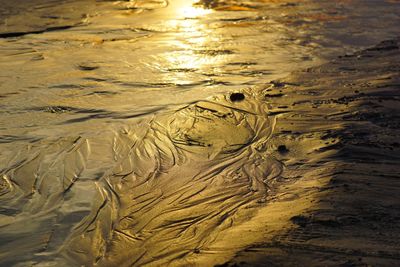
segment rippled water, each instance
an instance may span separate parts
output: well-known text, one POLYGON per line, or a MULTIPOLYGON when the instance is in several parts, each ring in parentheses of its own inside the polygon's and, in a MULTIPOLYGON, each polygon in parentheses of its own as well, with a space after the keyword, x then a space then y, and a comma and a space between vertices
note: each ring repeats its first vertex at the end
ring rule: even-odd
MULTIPOLYGON (((159 203, 161 187, 180 200, 202 191, 198 184, 195 191, 185 190, 192 183, 183 179, 169 184, 163 180, 179 176, 192 178, 202 172, 202 182, 206 188, 208 178, 221 172, 232 175, 232 166, 248 166, 263 159, 269 166, 260 168, 265 172, 275 174, 279 172, 279 163, 267 161, 255 146, 259 140, 265 141, 274 123, 261 124, 257 105, 251 104, 252 92, 247 94, 245 103, 258 115, 245 126, 240 114, 250 111, 244 107, 230 106, 224 102, 229 92, 250 88, 256 88, 298 69, 311 66, 344 53, 348 53, 397 35, 400 18, 400 4, 396 1, 290 1, 265 0, 243 1, 48 1, 1 1, 0 10, 0 167, 3 171, 1 222, 5 230, 16 235, 4 236, 3 240, 15 240, 1 244, 1 252, 10 259, 39 246, 41 250, 36 260, 63 247, 73 259, 80 248, 71 249, 64 241, 90 248, 80 261, 90 263, 97 260, 109 228, 116 229, 129 238, 156 243, 163 239, 153 233, 177 224, 199 224, 199 233, 181 240, 190 244, 198 242, 220 223, 211 221, 212 213, 205 213, 189 220, 169 219, 180 206, 169 207, 173 201, 167 196, 159 203), (150 177, 149 172, 155 165, 161 173, 160 181, 145 190, 140 189, 143 177, 150 177), (88 230, 93 220, 100 224, 100 230, 85 239, 79 235, 88 230), (115 177, 130 176, 127 187, 133 190, 117 188, 115 177), (133 219, 127 223, 120 219, 133 212, 143 215, 143 220, 133 219), (219 94, 215 105, 194 102, 219 94), (185 152, 188 148, 179 147, 180 142, 200 150, 185 152), (150 224, 150 219, 160 215, 165 221, 150 224), (205 126, 210 120, 216 128, 213 133, 205 126), (242 132, 230 128, 233 124, 245 127, 242 132), (207 155, 207 160, 197 158, 189 160, 194 155, 207 155), (142 207, 153 207, 151 211, 141 214, 142 207), (115 218, 119 218, 122 226, 114 228, 115 218), (108 210, 102 215, 95 212, 106 206, 108 210), (137 229, 137 234, 127 233, 123 229, 137 229), (31 239, 25 250, 23 245, 27 236, 31 239), (3 252, 13 244, 18 250, 3 252), (98 180, 105 176, 114 178, 105 179, 107 186, 98 180), (183 189, 179 196, 175 195, 177 188, 183 189), (129 199, 128 194, 144 199, 129 199), (211 225, 202 225, 206 217, 211 225), (32 222, 22 231, 27 220, 32 222), (267 129, 265 133, 258 129, 262 126, 267 129), (244 144, 253 148, 250 153, 244 144), (217 156, 226 150, 226 156, 217 156), (74 202, 65 201, 74 196, 74 202), (70 237, 70 227, 75 227, 70 237), (154 157, 163 160, 153 162, 154 157), (73 195, 65 195, 70 189, 73 195)), ((231 186, 240 192, 226 203, 213 208, 225 210, 233 209, 255 198, 242 188, 243 182, 239 177, 231 186)), ((141 243, 135 249, 137 264, 159 260, 164 251, 153 251, 154 257, 143 257, 141 243)), ((257 168, 243 169, 243 173, 257 173, 257 168)), ((209 206, 203 206, 197 206, 196 212, 209 206)), ((169 251, 165 257, 177 255, 169 251)), ((116 241, 116 251, 122 245, 116 241)), ((112 264, 120 263, 111 257, 112 264)), ((163 248, 171 245, 166 241, 163 248)), ((105 259, 102 264, 111 264, 105 259)))

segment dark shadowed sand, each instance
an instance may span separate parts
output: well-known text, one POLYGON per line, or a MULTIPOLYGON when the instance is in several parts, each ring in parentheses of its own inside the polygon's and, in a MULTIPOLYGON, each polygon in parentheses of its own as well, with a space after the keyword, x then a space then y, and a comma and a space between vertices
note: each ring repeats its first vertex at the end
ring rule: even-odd
POLYGON ((241 1, 59 1, 41 0, 30 2, 0 0, 0 112, 0 266, 400 266, 400 198, 398 193, 400 174, 399 108, 400 94, 399 1, 289 1, 267 0, 241 1))
POLYGON ((263 210, 261 217, 265 217, 264 239, 243 249, 224 266, 397 266, 400 262, 400 231, 399 222, 400 218, 399 177, 400 172, 399 131, 400 127, 399 112, 400 52, 398 39, 383 42, 376 46, 360 52, 340 57, 327 64, 297 72, 280 81, 278 86, 272 86, 266 97, 278 114, 276 130, 270 140, 270 144, 277 149, 276 158, 285 164, 283 177, 296 177, 290 184, 279 187, 272 201, 263 210), (268 224, 279 224, 281 229, 269 232, 268 224), (309 205, 304 211, 298 208, 309 205))

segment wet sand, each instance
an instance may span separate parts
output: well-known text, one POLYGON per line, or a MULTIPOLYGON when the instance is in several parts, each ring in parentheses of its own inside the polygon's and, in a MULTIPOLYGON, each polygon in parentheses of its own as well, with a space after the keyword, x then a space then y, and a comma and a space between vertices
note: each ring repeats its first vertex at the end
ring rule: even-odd
POLYGON ((400 167, 399 134, 399 103, 400 60, 399 39, 383 42, 376 46, 366 50, 340 57, 327 64, 298 72, 280 81, 278 86, 272 86, 267 98, 278 113, 277 126, 270 142, 273 148, 277 148, 276 158, 285 164, 283 177, 292 178, 290 185, 280 186, 276 194, 267 206, 259 211, 265 214, 258 216, 265 219, 264 239, 236 253, 233 259, 219 266, 307 266, 397 266, 400 262, 399 221, 400 217, 399 210, 400 200, 398 196, 400 167), (280 224, 280 230, 273 226, 271 231, 268 225, 280 224), (282 210, 294 210, 286 215, 282 215, 282 210), (299 205, 307 208, 301 212, 299 205), (286 149, 278 149, 283 145, 286 149))
POLYGON ((367 6, 358 1, 250 1, 201 1, 195 4, 182 1, 65 1, 58 3, 44 0, 30 4, 4 5, 0 12, 4 20, 0 33, 1 78, 0 231, 0 266, 214 266, 265 266, 394 266, 399 264, 399 199, 396 194, 399 169, 399 152, 398 129, 399 39, 371 45, 397 33, 398 3, 391 1, 376 6, 372 0, 367 6), (28 24, 23 18, 25 13, 32 21, 28 24), (382 14, 380 23, 376 23, 377 14, 382 14))

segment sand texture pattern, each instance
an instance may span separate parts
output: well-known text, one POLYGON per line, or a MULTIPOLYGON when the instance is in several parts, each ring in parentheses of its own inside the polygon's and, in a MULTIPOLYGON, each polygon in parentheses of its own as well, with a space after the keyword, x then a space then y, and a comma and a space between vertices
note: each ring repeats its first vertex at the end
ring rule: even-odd
POLYGON ((335 266, 342 264, 390 266, 399 262, 399 201, 397 194, 399 167, 399 120, 398 115, 399 87, 399 42, 395 40, 384 42, 375 47, 336 59, 329 63, 297 72, 286 78, 266 85, 212 97, 142 119, 135 124, 116 129, 105 129, 100 135, 80 136, 40 142, 15 155, 1 177, 2 230, 0 251, 4 264, 20 263, 75 264, 106 266, 157 266, 167 264, 175 266, 224 264, 228 266, 237 264, 289 266, 298 264, 335 266), (10 245, 19 249, 10 251, 10 245))
POLYGON ((291 217, 285 230, 278 234, 272 233, 258 244, 249 246, 224 266, 315 266, 397 266, 400 262, 400 243, 399 212, 400 200, 398 196, 400 167, 399 138, 399 111, 400 53, 398 40, 390 40, 360 52, 340 57, 327 64, 298 72, 282 80, 269 94, 273 107, 283 106, 271 141, 286 145, 287 151, 278 159, 285 164, 285 172, 302 170, 306 173, 296 182, 297 187, 285 188, 274 201, 286 201, 290 205, 307 202, 307 198, 313 199, 312 204, 307 210, 291 217), (308 194, 298 189, 305 184, 312 184, 307 188, 308 194), (316 139, 324 141, 322 145, 313 145, 316 139), (295 196, 284 200, 286 194, 295 196))

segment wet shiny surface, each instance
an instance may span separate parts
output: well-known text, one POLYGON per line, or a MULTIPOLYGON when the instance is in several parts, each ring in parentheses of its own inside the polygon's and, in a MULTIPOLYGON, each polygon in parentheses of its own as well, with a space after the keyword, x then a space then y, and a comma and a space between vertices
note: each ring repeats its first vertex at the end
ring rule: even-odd
POLYGON ((193 5, 194 1, 132 1, 128 2, 108 1, 43 1, 38 4, 18 1, 16 5, 4 4, 1 12, 4 23, 1 28, 4 38, 0 38, 1 72, 0 78, 1 134, 3 143, 25 140, 29 141, 71 132, 93 130, 94 125, 117 122, 125 123, 127 118, 148 114, 172 105, 199 100, 214 94, 262 84, 297 69, 313 65, 327 58, 362 47, 374 44, 397 33, 399 18, 398 5, 389 1, 320 1, 253 1, 243 4, 233 1, 193 5), (12 38, 13 33, 40 32, 12 38))
POLYGON ((274 116, 269 113, 263 85, 298 69, 304 68, 398 35, 400 7, 396 1, 201 1, 46 1, 9 3, 3 0, 0 10, 0 87, 0 131, 1 205, 2 242, 0 252, 11 262, 17 258, 25 262, 36 261, 57 264, 71 262, 100 265, 185 263, 200 247, 213 241, 222 230, 251 217, 245 211, 256 202, 264 202, 269 184, 282 170, 281 164, 265 152, 265 145, 274 128, 274 116), (245 97, 232 97, 231 92, 241 92, 245 97), (126 247, 130 247, 130 252, 120 253, 126 247))

